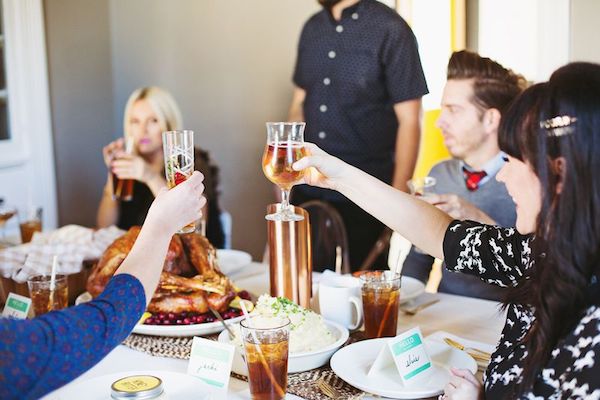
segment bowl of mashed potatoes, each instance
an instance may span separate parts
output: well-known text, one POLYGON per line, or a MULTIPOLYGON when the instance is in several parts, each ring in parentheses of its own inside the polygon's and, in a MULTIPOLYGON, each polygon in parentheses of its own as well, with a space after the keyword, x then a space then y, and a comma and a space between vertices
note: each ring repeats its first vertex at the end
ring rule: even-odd
MULTIPOLYGON (((261 295, 251 315, 257 314, 266 317, 274 316, 279 317, 284 316, 290 319, 290 329, 288 367, 288 373, 302 372, 320 367, 327 363, 331 357, 348 339, 349 333, 346 328, 332 321, 327 321, 318 314, 302 307, 284 298, 277 298, 266 295, 261 295)), ((247 367, 242 357, 243 349, 239 324, 231 326, 235 336, 232 340, 225 329, 218 337, 219 342, 236 345, 236 349, 233 362, 232 371, 238 374, 247 376, 247 367)))

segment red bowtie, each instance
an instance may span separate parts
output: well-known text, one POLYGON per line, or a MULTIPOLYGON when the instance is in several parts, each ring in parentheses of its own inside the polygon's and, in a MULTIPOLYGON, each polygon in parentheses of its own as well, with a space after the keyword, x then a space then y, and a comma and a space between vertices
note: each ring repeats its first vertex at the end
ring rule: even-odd
POLYGON ((474 191, 478 189, 480 181, 488 174, 484 171, 470 171, 463 167, 463 173, 465 180, 466 186, 469 191, 474 191))

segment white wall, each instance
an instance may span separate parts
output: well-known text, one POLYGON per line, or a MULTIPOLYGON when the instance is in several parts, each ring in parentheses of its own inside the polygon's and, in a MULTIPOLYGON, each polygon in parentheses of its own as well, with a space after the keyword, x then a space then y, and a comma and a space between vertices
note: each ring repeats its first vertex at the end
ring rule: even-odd
POLYGON ((598 45, 598 39, 600 36, 600 27, 599 23, 600 9, 600 1, 596 0, 571 0, 570 54, 569 56, 571 61, 588 61, 600 63, 600 45, 598 45))
POLYGON ((222 206, 233 215, 233 247, 251 251, 255 257, 261 257, 266 242, 266 225, 264 219, 267 203, 274 202, 273 189, 261 171, 261 158, 266 135, 264 122, 285 119, 292 92, 292 76, 300 30, 306 19, 320 8, 315 0, 175 0, 171 1, 151 0, 110 0, 111 19, 112 74, 114 78, 114 93, 115 135, 120 135, 124 104, 132 90, 143 85, 160 85, 172 92, 181 107, 186 128, 194 130, 196 143, 209 151, 221 170, 222 206))
POLYGON ((555 69, 569 61, 569 34, 570 16, 569 12, 570 0, 479 0, 479 34, 478 38, 479 52, 522 74, 528 79, 534 81, 546 80, 555 69))

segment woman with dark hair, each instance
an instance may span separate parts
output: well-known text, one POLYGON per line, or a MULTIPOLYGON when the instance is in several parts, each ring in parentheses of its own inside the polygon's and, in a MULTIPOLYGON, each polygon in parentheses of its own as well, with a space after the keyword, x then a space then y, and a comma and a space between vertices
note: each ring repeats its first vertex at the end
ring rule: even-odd
POLYGON ((600 168, 600 65, 574 62, 556 71, 548 82, 528 88, 507 111, 500 128, 500 146, 507 155, 506 163, 496 178, 505 184, 517 207, 516 228, 502 228, 469 221, 452 221, 448 215, 418 199, 402 193, 310 145, 311 154, 293 165, 296 170, 305 169, 305 182, 339 191, 428 253, 445 260, 448 269, 477 276, 486 282, 510 288, 505 304, 507 317, 500 341, 485 375, 484 386, 468 371, 454 370, 443 397, 455 399, 500 398, 600 398, 600 275, 600 179, 594 175, 600 168))

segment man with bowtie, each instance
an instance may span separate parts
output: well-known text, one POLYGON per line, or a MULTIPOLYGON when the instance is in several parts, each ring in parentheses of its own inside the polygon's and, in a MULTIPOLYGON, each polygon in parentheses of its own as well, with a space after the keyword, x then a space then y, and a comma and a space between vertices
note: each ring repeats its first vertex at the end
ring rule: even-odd
MULTIPOLYGON (((468 219, 494 225, 513 226, 516 218, 515 207, 503 184, 494 179, 504 163, 503 154, 499 149, 497 132, 501 116, 511 102, 525 87, 525 79, 496 62, 467 51, 453 53, 448 64, 447 81, 443 92, 440 116, 436 124, 442 131, 444 143, 452 157, 435 165, 428 174, 436 179, 436 184, 423 199, 444 211, 456 219, 468 219)), ((444 268, 438 291, 498 300, 503 296, 501 288, 491 286, 471 276, 451 273, 444 268)), ((404 275, 411 276, 426 282, 430 274, 433 258, 413 247, 406 259, 402 271, 404 275)))

